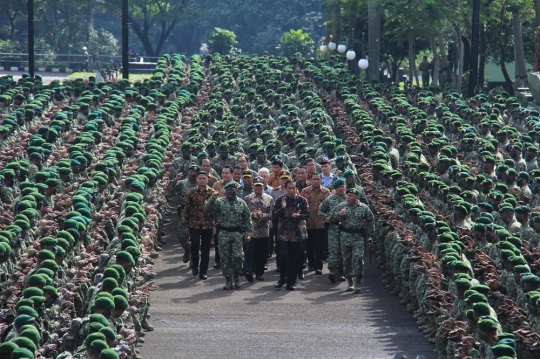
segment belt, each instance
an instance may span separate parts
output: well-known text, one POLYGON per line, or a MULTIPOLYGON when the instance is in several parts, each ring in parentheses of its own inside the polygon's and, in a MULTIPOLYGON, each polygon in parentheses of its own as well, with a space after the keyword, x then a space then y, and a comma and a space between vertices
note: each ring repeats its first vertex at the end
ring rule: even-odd
POLYGON ((339 227, 341 228, 339 230, 346 233, 362 233, 362 230, 356 230, 339 227))
POLYGON ((239 227, 224 227, 220 226, 219 229, 224 231, 231 232, 241 232, 241 228, 239 227))

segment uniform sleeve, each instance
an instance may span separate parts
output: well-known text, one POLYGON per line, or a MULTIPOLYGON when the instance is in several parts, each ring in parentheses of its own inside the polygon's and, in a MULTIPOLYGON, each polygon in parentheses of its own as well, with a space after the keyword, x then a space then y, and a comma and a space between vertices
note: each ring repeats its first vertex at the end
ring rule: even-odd
POLYGON ((345 204, 346 203, 340 203, 334 208, 330 214, 330 222, 336 224, 340 222, 341 220, 341 216, 339 215, 339 211, 344 208, 345 204))
POLYGON ((191 208, 191 190, 190 190, 187 195, 186 201, 184 207, 184 221, 183 225, 187 228, 189 226, 191 214, 192 213, 191 208))
POLYGON ((329 207, 329 202, 328 198, 330 197, 327 197, 321 204, 319 207, 318 211, 318 215, 324 217, 325 217, 328 215, 329 207))
POLYGON ((216 202, 216 200, 212 195, 212 197, 208 199, 205 203, 203 207, 203 210, 207 212, 213 212, 217 211, 218 205, 216 202))
POLYGON ((366 234, 370 235, 375 232, 375 223, 374 216, 369 207, 365 206, 364 208, 365 212, 364 211, 365 219, 366 231, 369 231, 369 233, 366 232, 366 234))
POLYGON ((251 236, 251 235, 253 231, 253 226, 249 209, 246 203, 244 201, 244 208, 242 214, 242 223, 244 224, 245 234, 246 235, 251 236))

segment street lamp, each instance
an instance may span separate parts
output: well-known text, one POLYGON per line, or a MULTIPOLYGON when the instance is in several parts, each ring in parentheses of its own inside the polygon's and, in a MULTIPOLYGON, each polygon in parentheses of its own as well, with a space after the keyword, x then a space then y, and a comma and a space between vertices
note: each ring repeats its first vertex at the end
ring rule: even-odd
POLYGON ((369 61, 366 59, 360 59, 358 62, 358 67, 360 68, 361 72, 360 76, 362 81, 364 80, 365 76, 365 71, 369 66, 369 61))
POLYGON ((327 46, 323 44, 319 47, 320 52, 324 53, 327 49, 327 46))
POLYGON ((350 61, 354 60, 356 58, 356 54, 354 50, 350 49, 349 49, 346 54, 346 58, 350 61))
POLYGON ((330 43, 329 41, 328 48, 332 51, 334 51, 336 49, 337 45, 335 42, 331 41, 330 43))
POLYGON ((347 48, 345 44, 340 44, 337 48, 338 52, 342 54, 346 52, 347 48))

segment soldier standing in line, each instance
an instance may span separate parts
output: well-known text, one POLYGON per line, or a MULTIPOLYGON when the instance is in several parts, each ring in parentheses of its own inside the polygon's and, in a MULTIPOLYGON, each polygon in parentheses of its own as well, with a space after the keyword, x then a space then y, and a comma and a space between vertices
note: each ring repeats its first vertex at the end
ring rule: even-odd
POLYGON ((355 188, 351 188, 346 191, 347 195, 347 201, 338 205, 331 214, 330 219, 332 223, 339 223, 339 227, 344 270, 344 273, 348 281, 348 286, 347 291, 353 291, 360 294, 360 285, 363 277, 364 267, 363 257, 364 253, 365 242, 374 230, 374 217, 368 206, 359 202, 359 191, 355 188))
POLYGON ((224 186, 225 192, 225 197, 219 198, 220 194, 216 191, 209 200, 205 202, 204 209, 207 212, 214 212, 217 216, 217 222, 216 226, 219 231, 219 250, 221 258, 222 272, 226 279, 226 285, 222 288, 225 290, 233 289, 233 276, 234 278, 234 287, 240 290, 241 286, 239 277, 243 261, 243 239, 250 241, 253 228, 251 217, 248 207, 244 200, 237 197, 238 184, 232 180, 224 186))

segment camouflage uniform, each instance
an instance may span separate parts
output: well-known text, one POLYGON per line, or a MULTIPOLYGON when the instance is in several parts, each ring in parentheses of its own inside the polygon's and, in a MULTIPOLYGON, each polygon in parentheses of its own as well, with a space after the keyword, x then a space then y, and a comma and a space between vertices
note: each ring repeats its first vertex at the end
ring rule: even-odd
POLYGON ((217 226, 219 229, 219 250, 221 258, 222 268, 222 272, 225 277, 238 276, 242 268, 243 258, 243 235, 250 235, 253 229, 250 212, 246 203, 241 199, 237 197, 234 201, 230 201, 225 197, 217 199, 212 197, 204 204, 204 210, 208 212, 215 212, 217 216, 217 226))
POLYGON ((359 202, 352 206, 347 203, 341 203, 334 208, 331 215, 331 221, 334 223, 340 223, 340 232, 341 250, 343 259, 344 275, 349 278, 354 276, 358 280, 362 278, 363 274, 364 239, 362 233, 363 230, 367 230, 367 233, 374 233, 374 217, 369 208, 365 205, 359 202), (340 216, 339 213, 343 208, 347 212, 345 216, 340 216))
MULTIPOLYGON (((343 262, 341 254, 341 246, 340 242, 339 229, 336 224, 329 224, 327 233, 328 241, 328 268, 331 274, 342 275, 343 267, 343 262)), ((318 214, 323 217, 329 217, 334 208, 339 204, 346 201, 346 195, 340 196, 334 193, 325 199, 319 208, 318 214)))
POLYGON ((175 187, 175 191, 179 196, 179 209, 178 214, 179 218, 177 234, 179 242, 184 250, 187 251, 189 250, 189 244, 184 229, 185 228, 184 221, 184 208, 186 203, 187 195, 190 189, 197 187, 197 183, 191 183, 188 178, 178 181, 175 187))

